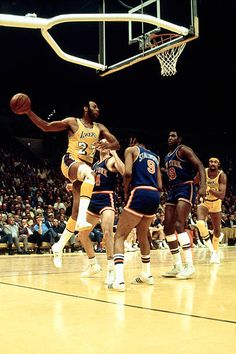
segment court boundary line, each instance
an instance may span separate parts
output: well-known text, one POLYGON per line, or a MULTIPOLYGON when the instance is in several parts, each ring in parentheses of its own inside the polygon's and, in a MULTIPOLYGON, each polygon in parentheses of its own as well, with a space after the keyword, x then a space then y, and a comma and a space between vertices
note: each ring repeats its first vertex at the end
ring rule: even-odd
POLYGON ((207 320, 221 322, 223 323, 236 324, 236 321, 216 318, 191 314, 181 312, 166 310, 160 309, 128 304, 122 304, 118 302, 109 301, 105 300, 97 299, 84 296, 65 293, 51 290, 37 288, 23 285, 9 283, 0 281, 0 284, 10 286, 26 289, 36 291, 42 292, 64 296, 80 299, 84 300, 88 300, 103 303, 117 305, 136 309, 147 310, 156 312, 169 314, 174 315, 184 316, 193 318, 207 320))

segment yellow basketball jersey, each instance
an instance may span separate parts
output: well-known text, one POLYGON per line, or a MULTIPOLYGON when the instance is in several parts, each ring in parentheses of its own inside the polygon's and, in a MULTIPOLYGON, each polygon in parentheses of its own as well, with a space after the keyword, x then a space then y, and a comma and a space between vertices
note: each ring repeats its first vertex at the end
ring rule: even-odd
MULTIPOLYGON (((215 178, 212 178, 208 177, 208 168, 205 169, 206 173, 206 181, 207 187, 208 187, 213 190, 218 191, 219 191, 219 178, 220 174, 224 171, 220 170, 218 174, 215 178)), ((211 194, 207 194, 206 199, 210 201, 217 200, 215 196, 211 194)))
POLYGON ((93 121, 93 126, 94 127, 90 128, 84 126, 80 119, 77 119, 78 127, 78 129, 73 135, 68 138, 68 144, 67 153, 68 153, 76 160, 80 159, 81 160, 90 163, 88 164, 92 164, 96 150, 94 144, 94 143, 98 142, 100 133, 99 127, 97 123, 93 121))

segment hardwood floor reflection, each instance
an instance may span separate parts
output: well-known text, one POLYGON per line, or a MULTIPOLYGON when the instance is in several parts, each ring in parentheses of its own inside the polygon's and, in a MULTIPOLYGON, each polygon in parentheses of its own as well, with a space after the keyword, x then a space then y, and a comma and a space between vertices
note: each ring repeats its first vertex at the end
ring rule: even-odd
POLYGON ((155 282, 154 286, 129 284, 132 278, 140 273, 140 251, 125 253, 125 264, 126 292, 122 293, 106 289, 104 285, 106 270, 106 254, 96 255, 103 270, 92 278, 80 279, 80 273, 87 267, 87 259, 84 253, 66 254, 63 258, 63 266, 60 270, 53 267, 51 255, 30 255, 0 256, 0 327, 0 354, 55 354, 88 354, 92 353, 101 354, 132 354, 151 353, 209 354, 236 353, 236 246, 221 248, 221 265, 209 265, 209 254, 206 248, 195 248, 193 251, 196 273, 193 279, 181 280, 164 278, 160 275, 171 267, 171 257, 168 250, 156 250, 151 252, 151 267, 155 282))

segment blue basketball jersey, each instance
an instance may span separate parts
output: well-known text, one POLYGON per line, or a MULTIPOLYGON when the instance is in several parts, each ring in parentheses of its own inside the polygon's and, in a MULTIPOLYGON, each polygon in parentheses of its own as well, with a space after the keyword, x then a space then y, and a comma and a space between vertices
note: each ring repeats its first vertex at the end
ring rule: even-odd
POLYGON ((183 145, 180 145, 176 147, 176 149, 172 152, 170 152, 166 155, 165 160, 165 167, 169 182, 169 186, 172 187, 188 182, 193 182, 194 177, 195 175, 195 171, 193 166, 191 162, 189 161, 184 160, 179 157, 178 152, 180 148, 183 145))
POLYGON ((95 184, 93 191, 95 192, 100 191, 115 191, 116 184, 117 178, 117 172, 111 172, 107 167, 106 163, 109 158, 106 159, 100 162, 98 161, 93 165, 93 169, 96 173, 95 184))
POLYGON ((136 159, 133 164, 132 174, 131 187, 132 188, 134 188, 138 186, 150 186, 156 188, 158 188, 157 176, 159 163, 159 160, 157 155, 151 151, 139 146, 136 147, 139 149, 139 153, 136 159))

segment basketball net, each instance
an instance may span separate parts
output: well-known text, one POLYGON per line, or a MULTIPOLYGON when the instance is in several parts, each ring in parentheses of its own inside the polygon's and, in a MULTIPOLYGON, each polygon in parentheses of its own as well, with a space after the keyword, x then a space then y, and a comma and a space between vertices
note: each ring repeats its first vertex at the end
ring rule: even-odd
MULTIPOLYGON (((164 76, 172 76, 176 74, 177 72, 176 67, 178 59, 184 49, 186 45, 186 43, 179 43, 174 46, 172 44, 172 47, 165 50, 157 54, 156 55, 156 56, 159 61, 161 68, 161 75, 164 76)), ((173 34, 164 34, 160 35, 154 35, 152 39, 153 39, 153 46, 157 46, 173 39, 173 38, 177 36, 173 34)))
POLYGON ((187 43, 184 43, 180 45, 180 46, 169 49, 163 52, 156 55, 156 56, 160 63, 161 69, 161 75, 164 76, 172 76, 176 74, 177 73, 176 66, 178 59, 182 52, 186 44, 187 43))

